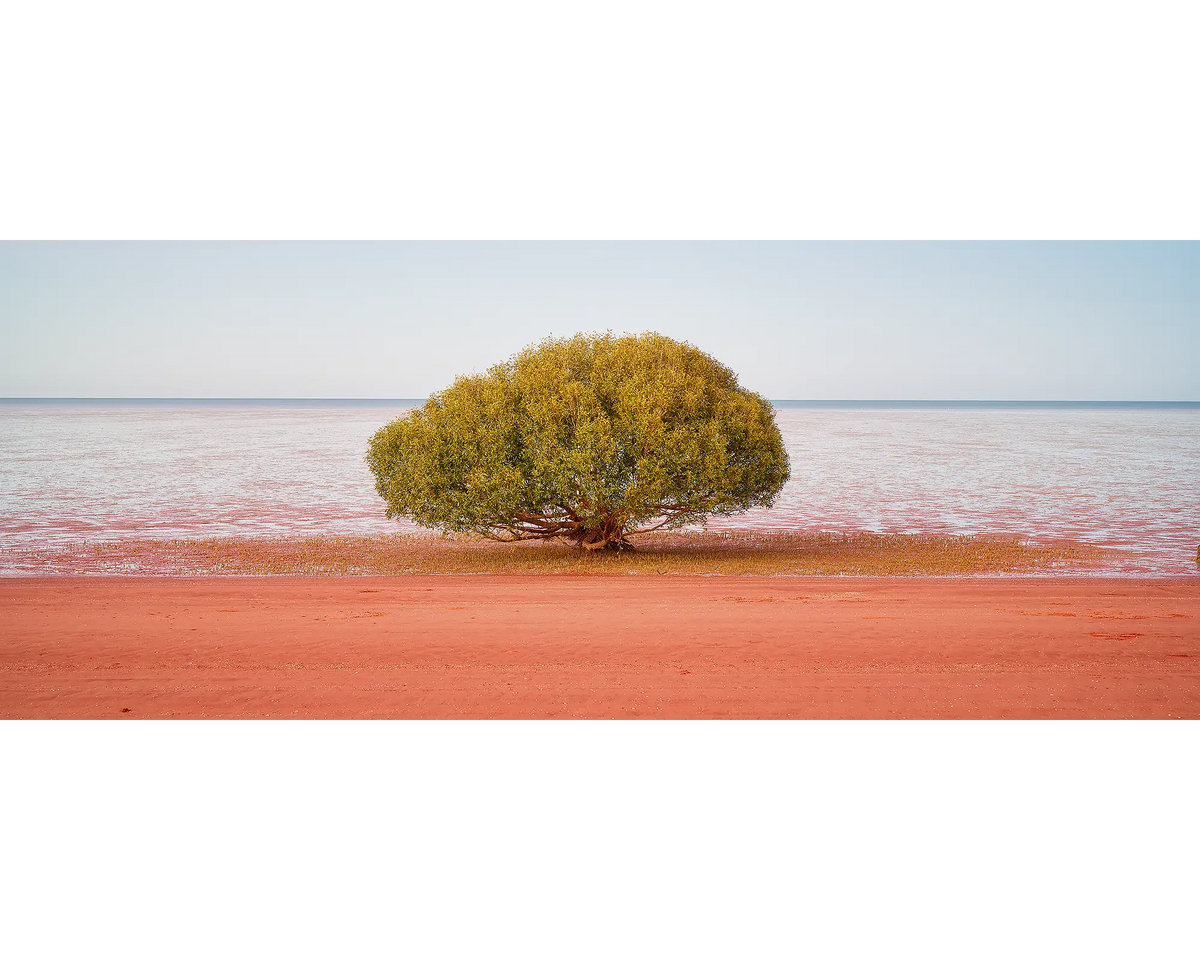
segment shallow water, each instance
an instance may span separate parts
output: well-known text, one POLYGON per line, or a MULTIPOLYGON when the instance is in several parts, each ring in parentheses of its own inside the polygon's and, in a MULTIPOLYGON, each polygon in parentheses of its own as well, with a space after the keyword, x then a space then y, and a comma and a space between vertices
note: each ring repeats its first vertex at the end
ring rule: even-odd
POLYGON ((1127 568, 1148 572, 1197 573, 1196 550, 1200 537, 1200 410, 1115 408, 989 408, 875 409, 781 409, 776 416, 791 456, 792 478, 774 508, 744 514, 736 523, 896 532, 1017 534, 1042 539, 1073 539, 1128 551, 1127 568))
MULTIPOLYGON (((1038 539, 1075 539, 1123 550, 1122 571, 1147 574, 1197 574, 1196 550, 1200 537, 1200 408, 796 407, 783 406, 776 415, 792 460, 792 478, 774 508, 714 522, 710 526, 1018 534, 1038 539)), ((369 534, 415 528, 386 519, 363 458, 368 436, 403 409, 405 404, 212 404, 24 403, 0 402, 0 547, 34 548, 87 539, 188 538, 229 535, 369 534)))

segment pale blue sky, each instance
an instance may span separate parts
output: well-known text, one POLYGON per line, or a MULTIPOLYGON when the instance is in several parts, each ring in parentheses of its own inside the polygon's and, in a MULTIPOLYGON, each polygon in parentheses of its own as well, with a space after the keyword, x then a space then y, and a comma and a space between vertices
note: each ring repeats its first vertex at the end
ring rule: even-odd
POLYGON ((734 369, 744 384, 774 399, 995 399, 1200 400, 1200 243, 325 243, 7 243, 0 243, 0 396, 153 397, 420 397, 448 385, 456 374, 483 369, 544 336, 611 329, 617 332, 653 329, 694 343, 734 369))

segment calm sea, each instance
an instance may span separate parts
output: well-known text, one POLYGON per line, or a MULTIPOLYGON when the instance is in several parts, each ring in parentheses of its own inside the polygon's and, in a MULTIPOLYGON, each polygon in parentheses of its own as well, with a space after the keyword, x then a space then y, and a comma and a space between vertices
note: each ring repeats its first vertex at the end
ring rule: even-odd
MULTIPOLYGON (((1200 537, 1200 404, 849 404, 778 403, 777 419, 792 458, 793 476, 776 506, 717 523, 713 527, 1017 534, 1037 539, 1069 538, 1121 549, 1127 573, 1197 574, 1196 552, 1200 537)), ((363 460, 367 439, 378 427, 418 401, 24 401, 0 400, 0 548, 21 548, 120 538, 190 538, 233 535, 369 534, 416 528, 386 519, 363 460)))

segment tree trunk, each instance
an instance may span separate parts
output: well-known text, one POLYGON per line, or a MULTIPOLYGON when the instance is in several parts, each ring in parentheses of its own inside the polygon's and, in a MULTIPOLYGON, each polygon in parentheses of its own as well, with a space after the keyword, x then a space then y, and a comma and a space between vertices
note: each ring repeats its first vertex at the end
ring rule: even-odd
POLYGON ((622 538, 604 539, 591 542, 581 541, 579 545, 582 549, 590 551, 606 550, 611 551, 633 551, 635 548, 631 542, 622 538))
POLYGON ((634 550, 633 545, 625 538, 623 527, 617 527, 607 526, 600 530, 585 531, 579 540, 579 545, 582 549, 590 551, 604 550, 625 551, 634 550))

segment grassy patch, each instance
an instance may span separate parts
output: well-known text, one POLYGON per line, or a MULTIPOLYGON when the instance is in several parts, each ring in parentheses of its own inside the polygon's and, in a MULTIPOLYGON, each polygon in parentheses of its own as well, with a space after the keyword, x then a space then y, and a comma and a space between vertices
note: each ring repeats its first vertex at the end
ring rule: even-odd
POLYGON ((277 538, 218 538, 202 540, 129 540, 23 552, 7 551, 6 561, 29 573, 106 573, 193 576, 230 575, 277 575, 308 576, 450 574, 832 575, 901 576, 1080 572, 1101 566, 1106 552, 1078 543, 1045 544, 1005 537, 848 533, 734 531, 652 534, 639 539, 637 551, 626 553, 589 553, 565 545, 534 543, 503 544, 480 540, 411 536, 277 538))

